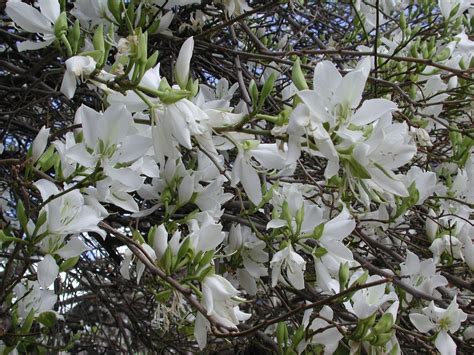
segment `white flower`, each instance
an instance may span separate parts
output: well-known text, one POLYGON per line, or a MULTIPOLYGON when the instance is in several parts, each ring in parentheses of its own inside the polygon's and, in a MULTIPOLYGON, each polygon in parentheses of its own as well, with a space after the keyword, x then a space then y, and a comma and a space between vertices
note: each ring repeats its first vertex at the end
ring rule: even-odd
MULTIPOLYGON (((151 146, 151 139, 140 135, 135 128, 131 115, 123 104, 113 104, 103 114, 83 105, 76 112, 75 123, 81 123, 84 135, 84 141, 69 149, 67 153, 68 158, 72 159, 84 166, 92 169, 99 163, 104 169, 104 173, 113 181, 112 185, 118 190, 125 192, 136 191, 142 184, 144 179, 140 175, 140 171, 125 166, 141 158, 151 146)), ((103 197, 107 194, 103 191, 103 197)), ((102 184, 102 188, 106 187, 102 184)))
POLYGON ((436 173, 432 172, 423 172, 420 168, 416 166, 412 166, 406 175, 406 186, 409 187, 414 182, 419 195, 419 197, 415 205, 420 205, 429 197, 434 193, 437 181, 436 173))
POLYGON ((216 2, 220 2, 225 6, 228 16, 236 15, 240 15, 244 13, 245 12, 252 10, 252 8, 248 5, 246 0, 219 0, 216 2))
POLYGON ((294 288, 299 290, 304 288, 304 273, 306 266, 306 262, 299 254, 295 252, 291 244, 289 245, 275 254, 272 259, 270 263, 272 268, 272 287, 275 287, 278 281, 284 281, 281 274, 282 272, 282 268, 285 269, 286 275, 290 283, 294 288))
POLYGON ((257 141, 244 141, 242 145, 237 146, 238 150, 238 154, 234 162, 232 173, 232 185, 236 186, 240 181, 251 202, 258 206, 262 199, 262 193, 260 180, 256 169, 282 169, 289 165, 285 154, 276 144, 261 144, 257 141), (258 162, 260 166, 255 167, 256 164, 252 162, 252 157, 258 162))
MULTIPOLYGON (((378 285, 356 291, 350 301, 344 303, 346 309, 355 314, 360 319, 365 319, 369 317, 387 302, 390 301, 397 301, 398 299, 396 294, 393 290, 386 294, 386 284, 378 285)), ((384 278, 377 275, 372 275, 367 279, 366 283, 376 282, 384 278)), ((349 283, 352 284, 362 273, 354 273, 349 283)))
POLYGON ((188 227, 191 232, 189 236, 192 245, 195 251, 206 251, 216 249, 221 244, 225 237, 225 233, 222 230, 222 226, 220 223, 216 223, 211 214, 207 212, 203 212, 196 214, 194 219, 191 219, 188 223, 188 227))
POLYGON ((208 129, 204 123, 208 118, 204 111, 187 99, 182 99, 173 104, 165 105, 163 113, 158 115, 162 124, 160 128, 164 134, 172 136, 178 143, 188 149, 192 149, 191 136, 203 135, 208 129))
POLYGON ((24 318, 27 316, 31 309, 34 309, 36 314, 39 314, 43 312, 52 310, 57 300, 57 296, 53 290, 45 289, 40 286, 38 281, 27 281, 27 284, 18 283, 14 288, 15 295, 18 301, 18 310, 20 317, 24 318))
MULTIPOLYGON (((216 318, 219 322, 228 327, 236 328, 235 326, 241 321, 249 319, 251 315, 240 311, 237 304, 241 302, 238 297, 239 291, 233 287, 231 283, 222 276, 214 274, 215 275, 206 276, 202 282, 202 301, 207 311, 207 314, 216 318)), ((207 341, 207 331, 210 327, 209 323, 205 317, 199 313, 196 318, 194 333, 199 346, 202 350, 205 346, 207 341)))
POLYGON ((237 270, 237 276, 242 287, 251 295, 255 295, 257 292, 257 282, 262 276, 266 276, 268 273, 264 263, 268 262, 268 253, 264 250, 266 246, 265 242, 257 238, 257 236, 253 233, 249 227, 236 224, 231 227, 228 238, 228 244, 225 248, 225 252, 229 254, 238 251, 242 259, 243 268, 237 270))
MULTIPOLYGON (((405 262, 400 265, 401 275, 403 277, 403 281, 407 280, 409 285, 432 297, 434 290, 438 287, 444 286, 448 283, 445 277, 436 272, 436 265, 432 259, 427 259, 420 262, 420 260, 417 255, 408 250, 407 251, 407 257, 405 262)), ((411 294, 407 293, 406 296, 408 302, 410 302, 412 298, 411 294)))
MULTIPOLYGON (((337 348, 340 340, 344 337, 336 327, 329 327, 332 325, 328 321, 333 320, 334 313, 330 306, 325 305, 318 313, 318 315, 311 323, 308 328, 312 331, 316 331, 328 327, 328 329, 318 332, 310 338, 301 342, 298 346, 298 353, 302 352, 308 344, 316 344, 324 345, 324 355, 333 354, 337 348)), ((310 310, 305 311, 302 323, 307 327, 309 323, 310 317, 313 312, 311 308, 310 310)))
POLYGON ((454 236, 444 234, 433 241, 429 249, 432 253, 434 257, 434 262, 438 263, 442 254, 446 251, 447 252, 457 259, 462 259, 462 244, 459 239, 454 236))
POLYGON ((84 75, 89 75, 95 70, 96 66, 96 62, 92 57, 88 56, 75 56, 70 58, 65 62, 66 66, 66 71, 64 75, 60 90, 66 97, 71 98, 74 96, 76 90, 77 82, 78 78, 82 79, 84 75))
POLYGON ((438 3, 440 10, 441 13, 445 19, 446 20, 453 20, 460 16, 463 12, 471 6, 471 1, 469 0, 438 0, 438 3), (458 7, 457 11, 451 16, 450 16, 455 7, 458 7))
MULTIPOLYGON (((54 199, 48 203, 42 208, 41 212, 45 211, 47 213, 46 230, 49 234, 63 236, 69 234, 75 234, 83 232, 94 231, 104 236, 104 233, 97 225, 101 219, 95 209, 89 206, 85 205, 84 198, 80 191, 76 189, 69 192, 54 199)), ((55 184, 45 179, 41 179, 34 184, 40 192, 43 201, 60 193, 60 191, 55 184)))
POLYGON ((60 6, 58 0, 38 0, 40 11, 33 7, 21 1, 9 0, 6 5, 6 13, 13 21, 25 31, 33 33, 39 33, 43 41, 37 42, 28 40, 20 43, 17 46, 19 51, 32 50, 43 48, 53 43, 56 38, 54 31, 54 25, 60 14, 60 6))
POLYGON ((445 309, 436 306, 432 300, 429 305, 430 306, 424 308, 421 313, 411 313, 409 316, 412 323, 421 333, 427 333, 432 330, 433 330, 437 333, 435 343, 436 348, 440 351, 441 355, 456 355, 456 345, 452 339, 448 334, 448 332, 455 333, 460 327, 461 323, 467 319, 467 314, 460 310, 455 296, 450 305, 445 309))

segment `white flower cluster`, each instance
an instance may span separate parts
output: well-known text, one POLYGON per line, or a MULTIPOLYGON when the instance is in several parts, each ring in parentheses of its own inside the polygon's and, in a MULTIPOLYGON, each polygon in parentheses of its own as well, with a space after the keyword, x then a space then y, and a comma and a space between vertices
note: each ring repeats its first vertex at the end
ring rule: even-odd
MULTIPOLYGON (((41 198, 38 215, 18 219, 38 258, 30 272, 36 274, 14 289, 20 317, 51 311, 55 302, 50 286, 90 248, 82 236, 96 232, 100 238, 113 238, 104 223, 117 211, 133 220, 143 218, 156 221, 146 236, 123 225, 116 233, 130 235, 119 272, 124 279, 143 283, 148 270, 162 277, 160 286, 184 294, 188 315, 182 319, 194 325, 194 336, 200 349, 206 348, 208 332, 238 331, 239 324, 253 317, 252 302, 274 289, 288 289, 295 294, 331 297, 331 302, 307 311, 300 323, 307 335, 291 342, 299 353, 313 345, 326 354, 334 353, 343 339, 352 352, 402 354, 397 336, 398 321, 404 312, 425 340, 429 337, 441 354, 455 354, 456 344, 451 338, 468 318, 457 290, 440 271, 440 266, 456 264, 468 273, 474 271, 473 218, 474 159, 472 142, 453 136, 465 150, 463 163, 433 165, 421 163, 420 151, 432 146, 431 131, 439 129, 446 88, 459 84, 426 66, 426 81, 413 98, 428 97, 429 105, 419 111, 427 119, 424 127, 402 119, 405 110, 388 96, 366 99, 366 88, 375 64, 369 55, 344 70, 326 59, 315 65, 312 86, 308 86, 298 61, 293 68, 291 94, 281 93, 289 105, 276 117, 260 112, 278 80, 283 80, 286 71, 276 70, 267 76, 259 90, 255 81, 248 87, 253 106, 234 100, 239 86, 222 78, 212 87, 193 79, 194 38, 190 37, 183 42, 173 68, 174 85, 161 75, 158 59, 147 52, 147 36, 153 33, 169 34, 175 7, 198 5, 200 1, 146 1, 138 8, 132 34, 125 38, 114 31, 129 20, 112 2, 77 0, 71 13, 61 12, 58 0, 38 1, 37 6, 10 0, 5 9, 18 28, 38 35, 41 40, 18 42, 18 50, 36 50, 54 43, 66 49, 65 71, 60 91, 69 99, 74 99, 85 84, 103 99, 104 111, 97 111, 84 103, 76 110, 73 130, 53 139, 49 128, 43 128, 31 145, 28 163, 44 176, 33 183, 41 198), (378 245, 386 249, 395 246, 397 263, 392 269, 368 267, 374 260, 362 256, 378 245), (418 230, 407 228, 403 239, 382 236, 387 228, 404 228, 407 219, 413 218, 412 208, 426 217, 418 230), (162 19, 153 31, 138 30, 141 16, 155 16, 162 19), (343 307, 346 318, 340 318, 333 304, 343 307), (424 238, 425 251, 415 244, 416 238, 424 238), (307 179, 303 182, 293 177, 302 170, 307 179), (439 302, 444 294, 451 294, 451 302, 439 302), (229 204, 237 205, 231 217, 227 209, 229 204), (350 321, 352 325, 339 325, 342 319, 350 321), (78 38, 92 31, 93 38, 78 38), (312 178, 320 171, 321 180, 312 178)), ((437 63, 459 69, 472 60, 473 43, 462 31, 440 51, 448 51, 437 63)), ((439 0, 439 12, 448 22, 462 16, 470 2, 439 0)), ((353 8, 362 15, 368 33, 377 25, 374 1, 357 2, 353 8)), ((231 18, 252 10, 244 0, 215 1, 231 18)), ((381 1, 385 17, 379 23, 408 6, 409 1, 381 1)), ((380 53, 391 55, 401 37, 401 30, 382 40, 380 53)), ((285 339, 282 325, 277 330, 265 329, 273 339, 285 339)))

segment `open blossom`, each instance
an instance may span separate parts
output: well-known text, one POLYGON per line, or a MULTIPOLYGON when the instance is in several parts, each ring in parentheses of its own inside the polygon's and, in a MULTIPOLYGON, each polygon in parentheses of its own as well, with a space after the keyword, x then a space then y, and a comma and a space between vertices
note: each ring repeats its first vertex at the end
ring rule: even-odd
MULTIPOLYGON (((356 315, 360 319, 365 319, 371 316, 380 308, 390 301, 398 301, 397 295, 393 290, 386 294, 386 285, 382 284, 378 285, 356 291, 352 297, 351 300, 344 303, 346 309, 356 315)), ((384 279, 380 276, 376 275, 372 275, 367 279, 366 283, 378 281, 384 279)), ((350 284, 358 278, 362 273, 355 273, 351 278, 350 284)))
POLYGON ((324 355, 333 354, 336 350, 339 344, 339 341, 344 338, 337 327, 330 327, 331 323, 328 322, 333 320, 334 313, 330 306, 325 305, 318 313, 318 316, 309 324, 311 314, 314 313, 312 309, 305 311, 302 323, 309 329, 317 333, 310 338, 302 340, 298 346, 298 353, 302 353, 308 344, 316 344, 324 345, 324 355), (320 333, 316 331, 321 330, 320 333))
MULTIPOLYGON (((218 320, 222 324, 228 327, 236 328, 240 321, 244 321, 250 318, 251 314, 245 313, 239 310, 238 304, 242 301, 237 296, 240 294, 238 290, 234 288, 230 282, 222 276, 214 274, 215 275, 206 276, 202 282, 202 301, 207 311, 207 315, 212 316, 218 320)), ((208 320, 202 314, 198 313, 196 320, 194 332, 195 336, 200 348, 203 349, 207 342, 207 331, 210 327, 208 320)))
POLYGON ((92 57, 88 56, 75 56, 70 58, 65 62, 66 66, 66 71, 64 75, 60 90, 66 97, 71 98, 74 96, 76 89, 78 79, 82 79, 84 75, 89 75, 95 70, 96 66, 96 62, 92 57))
POLYGON ((297 289, 304 289, 304 273, 306 266, 306 261, 296 252, 294 250, 291 244, 274 254, 270 263, 272 268, 272 287, 275 287, 278 281, 282 281, 286 280, 282 276, 282 269, 283 269, 290 284, 297 289))
POLYGON ((17 25, 27 32, 38 33, 43 40, 38 42, 28 40, 17 44, 18 51, 35 50, 43 48, 53 43, 56 38, 54 30, 54 25, 60 15, 60 6, 58 0, 38 0, 39 11, 35 8, 21 1, 9 0, 6 5, 6 13, 17 25))
MULTIPOLYGON (((104 233, 97 225, 101 219, 95 209, 85 204, 84 196, 76 189, 53 199, 44 206, 42 211, 46 212, 47 216, 46 224, 42 227, 41 232, 46 231, 51 235, 64 236, 68 234, 75 234, 83 232, 92 231, 102 234, 104 233)), ((47 180, 43 179, 36 182, 35 185, 40 192, 43 201, 47 201, 51 197, 58 195, 60 191, 55 184, 47 180)))
POLYGON ((257 206, 262 200, 262 193, 260 180, 257 171, 257 167, 261 169, 284 169, 288 164, 285 153, 275 144, 261 144, 256 141, 244 141, 242 145, 238 147, 238 154, 234 162, 234 166, 232 170, 232 183, 234 186, 239 182, 241 183, 250 200, 257 206), (252 161, 253 157, 259 164, 259 166, 252 161))
MULTIPOLYGON (((405 262, 400 265, 401 273, 401 277, 403 277, 403 281, 422 292, 431 296, 436 288, 442 286, 446 286, 448 282, 445 277, 436 272, 436 265, 432 259, 423 260, 421 263, 417 255, 408 250, 407 251, 407 257, 405 262)), ((411 302, 412 294, 406 293, 407 301, 411 302)))
POLYGON ((249 227, 238 224, 232 226, 229 234, 227 246, 225 248, 225 252, 228 254, 238 252, 242 258, 242 263, 244 267, 237 270, 237 276, 242 287, 251 295, 255 295, 257 292, 257 281, 259 281, 262 276, 267 276, 268 273, 265 264, 269 258, 268 254, 265 250, 266 244, 253 233, 249 227))
POLYGON ((428 307, 423 308, 422 313, 411 313, 409 317, 414 326, 422 333, 427 333, 433 330, 437 333, 435 341, 435 345, 441 354, 442 355, 456 355, 456 345, 447 332, 454 333, 460 328, 462 322, 464 322, 467 318, 467 314, 459 309, 456 296, 454 298, 446 310, 436 306, 432 300, 428 307))

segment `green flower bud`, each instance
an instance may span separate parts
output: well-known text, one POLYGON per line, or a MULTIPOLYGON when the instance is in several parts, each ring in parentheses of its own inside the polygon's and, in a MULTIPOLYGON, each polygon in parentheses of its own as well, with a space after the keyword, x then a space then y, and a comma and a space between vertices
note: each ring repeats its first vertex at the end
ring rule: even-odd
POLYGON ((288 330, 286 325, 284 322, 280 322, 277 326, 277 332, 276 330, 278 344, 282 349, 285 345, 286 346, 288 339, 288 330))
POLYGON ((340 289, 343 290, 346 288, 350 275, 349 265, 348 262, 343 262, 345 263, 340 264, 338 276, 339 278, 340 289))
POLYGON ((377 334, 371 339, 370 343, 375 346, 380 346, 384 345, 392 338, 393 334, 393 332, 389 332, 387 333, 377 334))
POLYGON ((175 103, 180 100, 189 96, 190 92, 186 90, 177 90, 173 89, 168 91, 162 92, 161 91, 155 94, 160 98, 160 99, 162 103, 167 104, 171 104, 175 103))
POLYGON ((301 67, 301 63, 299 58, 297 58, 293 65, 292 72, 292 81, 299 91, 300 90, 308 89, 308 86, 303 72, 301 67))
POLYGON ((59 38, 67 32, 68 28, 67 17, 66 12, 62 12, 56 21, 54 25, 54 32, 56 37, 59 38))
POLYGON ((256 84, 254 80, 252 79, 249 85, 249 91, 252 101, 253 105, 257 105, 259 94, 259 92, 256 84))
POLYGON ((374 332, 378 334, 385 333, 386 333, 391 330, 394 323, 393 315, 390 313, 384 313, 377 323, 373 328, 374 332))
POLYGON ((405 14, 402 10, 399 20, 400 28, 405 31, 407 28, 407 23, 405 14))

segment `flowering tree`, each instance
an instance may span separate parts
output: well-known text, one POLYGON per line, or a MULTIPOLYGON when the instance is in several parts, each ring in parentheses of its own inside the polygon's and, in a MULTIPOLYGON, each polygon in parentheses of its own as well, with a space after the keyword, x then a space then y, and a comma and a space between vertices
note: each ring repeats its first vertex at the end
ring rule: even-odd
POLYGON ((469 0, 260 1, 230 0, 48 0, 28 1, 2 1, 0 113, 0 348, 4 353, 109 352, 229 352, 334 354, 473 353, 474 190, 473 69, 473 10, 469 0))

